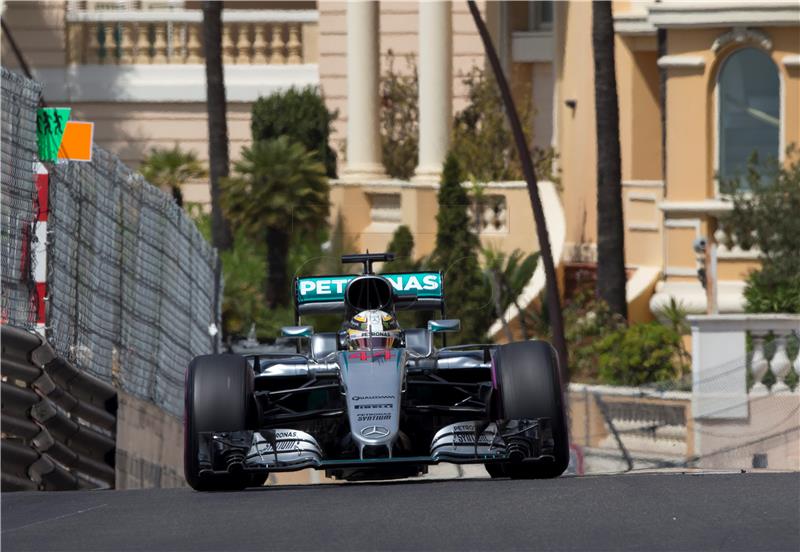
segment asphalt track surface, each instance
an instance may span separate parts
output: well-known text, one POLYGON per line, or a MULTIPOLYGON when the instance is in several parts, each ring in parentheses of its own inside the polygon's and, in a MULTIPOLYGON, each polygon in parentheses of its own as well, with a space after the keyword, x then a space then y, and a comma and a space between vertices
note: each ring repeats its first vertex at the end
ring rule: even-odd
POLYGON ((457 480, 263 487, 238 493, 199 494, 185 489, 2 494, 2 550, 30 550, 377 550, 507 550, 800 550, 800 473, 736 473, 732 474, 634 474, 615 476, 565 477, 547 481, 457 480))

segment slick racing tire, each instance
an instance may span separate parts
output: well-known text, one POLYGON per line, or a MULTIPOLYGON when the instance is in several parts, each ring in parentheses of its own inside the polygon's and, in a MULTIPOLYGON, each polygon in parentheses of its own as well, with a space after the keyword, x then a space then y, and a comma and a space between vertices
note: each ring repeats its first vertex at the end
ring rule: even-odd
POLYGON ((555 351, 549 343, 542 341, 528 341, 501 345, 497 350, 494 360, 503 420, 550 418, 552 427, 555 459, 527 460, 519 462, 486 463, 486 470, 492 478, 505 477, 531 479, 559 477, 566 469, 569 462, 568 431, 564 409, 562 392, 555 351))
POLYGON ((210 456, 208 437, 198 435, 203 432, 231 432, 248 430, 253 393, 253 374, 243 356, 229 354, 199 356, 193 359, 188 368, 186 376, 184 434, 184 469, 186 482, 196 491, 240 490, 251 484, 251 475, 231 473, 199 476, 201 469, 211 465, 200 466, 199 451, 206 446, 206 455, 210 456))

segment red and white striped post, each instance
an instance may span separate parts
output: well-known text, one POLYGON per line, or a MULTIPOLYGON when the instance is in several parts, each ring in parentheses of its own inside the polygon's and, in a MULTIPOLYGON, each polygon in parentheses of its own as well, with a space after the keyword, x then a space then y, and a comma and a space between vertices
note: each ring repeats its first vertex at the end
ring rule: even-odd
POLYGON ((38 204, 37 218, 34 224, 34 232, 35 240, 33 250, 33 272, 37 295, 37 316, 36 331, 44 337, 45 333, 46 319, 47 275, 47 223, 49 212, 49 174, 45 166, 40 162, 35 163, 38 204))

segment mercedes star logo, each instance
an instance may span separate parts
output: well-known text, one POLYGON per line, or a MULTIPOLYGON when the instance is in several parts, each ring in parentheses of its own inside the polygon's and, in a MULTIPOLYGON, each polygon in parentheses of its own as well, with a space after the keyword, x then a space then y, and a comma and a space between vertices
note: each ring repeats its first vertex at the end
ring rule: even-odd
POLYGON ((390 431, 389 429, 381 426, 367 426, 360 431, 361 435, 368 438, 374 438, 385 437, 389 435, 390 431))

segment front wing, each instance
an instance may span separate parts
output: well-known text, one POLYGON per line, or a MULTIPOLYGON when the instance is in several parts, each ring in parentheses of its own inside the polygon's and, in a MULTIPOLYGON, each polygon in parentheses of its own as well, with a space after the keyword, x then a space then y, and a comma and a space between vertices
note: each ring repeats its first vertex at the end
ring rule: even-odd
MULTIPOLYGON (((331 470, 346 468, 385 467, 389 465, 428 465, 445 462, 466 464, 548 459, 553 459, 553 438, 549 419, 534 420, 516 420, 508 423, 464 422, 448 425, 437 432, 431 443, 429 456, 397 456, 393 457, 336 459, 324 458, 322 450, 314 437, 308 433, 293 429, 277 429, 246 433, 251 434, 251 443, 244 456, 244 470, 255 472, 273 472, 294 471, 308 468, 331 470)), ((219 446, 230 447, 233 442, 243 443, 240 434, 233 440, 231 434, 215 433, 209 436, 219 446)))

